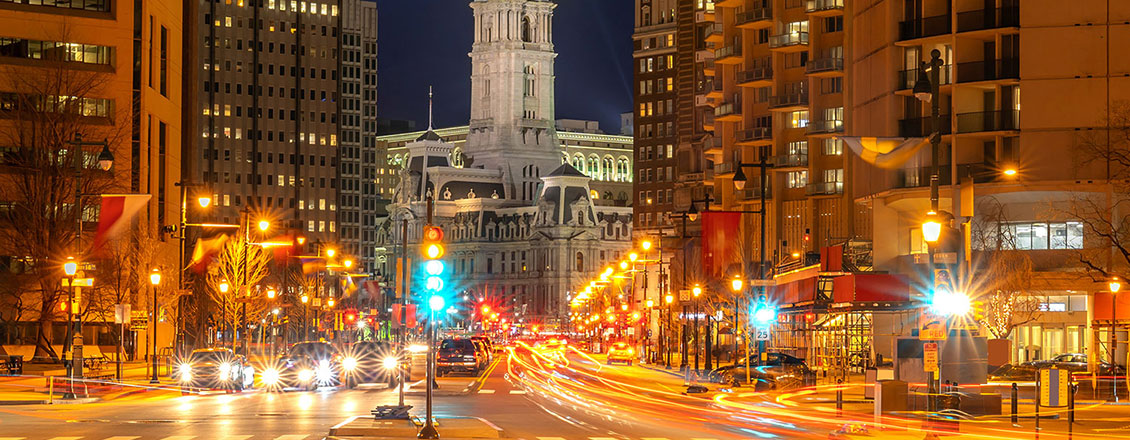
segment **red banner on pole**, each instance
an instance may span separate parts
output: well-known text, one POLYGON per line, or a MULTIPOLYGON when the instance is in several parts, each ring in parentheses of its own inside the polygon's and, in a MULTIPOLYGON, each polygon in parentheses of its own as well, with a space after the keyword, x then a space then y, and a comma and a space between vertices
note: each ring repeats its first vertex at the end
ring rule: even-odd
POLYGON ((703 222, 702 227, 702 254, 704 274, 711 277, 718 277, 728 275, 723 273, 731 263, 738 261, 738 254, 740 237, 740 227, 741 213, 733 212, 723 212, 707 211, 702 213, 703 222))

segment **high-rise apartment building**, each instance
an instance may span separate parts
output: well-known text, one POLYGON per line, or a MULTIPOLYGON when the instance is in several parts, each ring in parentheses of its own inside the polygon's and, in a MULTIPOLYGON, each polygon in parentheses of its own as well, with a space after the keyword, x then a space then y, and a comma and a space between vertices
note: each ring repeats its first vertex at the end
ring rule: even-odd
POLYGON ((273 220, 287 230, 304 234, 311 243, 336 243, 338 235, 338 208, 341 180, 338 175, 341 98, 342 39, 341 4, 337 1, 302 1, 268 0, 257 2, 226 0, 201 4, 197 15, 199 51, 194 69, 202 70, 197 90, 199 147, 193 153, 199 157, 194 176, 215 191, 216 219, 238 223, 244 210, 273 220))
POLYGON ((375 0, 343 0, 341 51, 340 57, 341 87, 340 189, 338 215, 340 240, 345 252, 358 257, 362 272, 373 272, 375 263, 376 215, 378 194, 376 185, 378 158, 385 158, 378 149, 376 139, 377 125, 377 13, 375 0))
MULTIPOLYGON (((105 257, 89 251, 98 218, 99 197, 83 195, 82 241, 73 243, 75 186, 70 169, 62 170, 63 180, 7 179, 25 173, 28 166, 42 175, 53 173, 43 168, 55 165, 34 161, 49 157, 68 162, 77 135, 90 144, 106 141, 114 159, 107 173, 95 167, 101 145, 83 145, 83 192, 148 194, 152 197, 137 218, 141 234, 123 234, 123 243, 115 243, 112 255, 140 255, 135 251, 143 246, 155 256, 139 263, 175 267, 177 248, 174 241, 157 242, 163 226, 179 224, 181 203, 177 182, 181 179, 182 11, 181 2, 114 0, 62 1, 0 0, 0 90, 0 151, 4 151, 3 191, 4 228, 14 228, 0 246, 0 263, 9 274, 29 274, 35 270, 26 262, 57 270, 59 257, 70 254, 83 263, 82 270, 108 270, 105 257), (32 210, 44 216, 35 226, 22 221, 18 213, 30 204, 44 205, 32 210), (152 237, 155 243, 139 243, 138 237, 152 237)), ((43 307, 32 313, 12 311, 10 301, 0 307, 0 313, 26 320, 4 330, 3 344, 34 344, 40 321, 63 321, 67 316, 45 317, 41 314, 57 313, 57 296, 43 296, 33 301, 43 307)), ((134 304, 136 309, 154 310, 145 296, 128 296, 141 290, 135 283, 146 269, 130 266, 120 272, 126 282, 115 291, 124 296, 113 299, 134 304)), ((93 318, 82 330, 88 345, 112 343, 117 327, 93 318)), ((172 323, 162 323, 157 326, 159 346, 171 343, 172 323)), ((62 345, 64 325, 57 325, 48 339, 62 345)), ((81 307, 97 307, 98 294, 88 294, 81 307)), ((36 291, 13 285, 14 291, 36 291)))
POLYGON ((679 90, 676 83, 679 78, 693 75, 693 67, 685 63, 677 63, 677 41, 679 21, 677 17, 678 3, 690 3, 674 0, 637 0, 636 28, 634 34, 634 117, 632 123, 635 146, 636 179, 634 183, 633 204, 636 234, 646 234, 650 231, 667 225, 667 213, 673 211, 674 189, 679 170, 674 155, 678 139, 676 131, 679 114, 676 107, 679 90))

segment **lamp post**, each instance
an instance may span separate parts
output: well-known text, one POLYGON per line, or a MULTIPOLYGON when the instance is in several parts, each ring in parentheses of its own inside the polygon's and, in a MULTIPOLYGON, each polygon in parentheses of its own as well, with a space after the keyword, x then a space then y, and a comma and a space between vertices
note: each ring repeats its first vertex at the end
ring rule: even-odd
MULTIPOLYGON (((244 355, 248 354, 248 340, 247 333, 250 327, 246 317, 246 302, 250 300, 250 287, 249 276, 248 257, 250 246, 250 207, 244 209, 245 220, 244 221, 244 230, 243 269, 241 287, 244 293, 241 304, 241 315, 240 319, 242 324, 241 333, 241 337, 244 355)), ((260 232, 266 232, 270 227, 270 222, 266 220, 259 220, 257 226, 260 232)))
MULTIPOLYGON (((83 218, 83 212, 81 200, 83 195, 83 158, 82 147, 87 146, 99 146, 103 147, 97 158, 99 170, 109 171, 113 165, 114 157, 108 147, 108 142, 104 140, 100 142, 84 142, 82 134, 76 133, 73 140, 66 143, 75 148, 70 152, 75 174, 75 191, 74 204, 76 228, 74 242, 74 255, 81 255, 81 249, 83 218)), ((72 366, 71 373, 72 377, 83 377, 82 322, 81 314, 76 310, 72 310, 75 316, 73 332, 75 336, 72 345, 72 366)))
POLYGON ((160 283, 161 277, 161 273, 157 268, 153 268, 149 276, 152 295, 152 302, 150 306, 150 311, 151 315, 149 324, 150 330, 152 352, 151 353, 151 368, 152 374, 150 383, 155 384, 159 383, 157 369, 157 359, 156 327, 158 319, 157 292, 157 288, 160 283))
POLYGON ((691 289, 692 293, 692 298, 694 318, 694 326, 693 337, 695 346, 694 363, 694 367, 696 375, 699 371, 700 359, 700 352, 698 344, 699 334, 699 314, 700 314, 698 298, 702 292, 702 288, 697 284, 691 289))
POLYGON ((302 326, 303 330, 303 334, 302 341, 306 341, 308 338, 308 330, 309 332, 308 323, 308 309, 309 297, 307 294, 303 294, 300 299, 303 306, 303 322, 302 326))
MULTIPOLYGON (((73 321, 80 317, 75 309, 75 305, 78 287, 74 285, 78 270, 78 262, 74 260, 74 257, 68 257, 63 266, 64 272, 69 279, 68 285, 71 287, 71 296, 68 302, 65 306, 68 322, 73 321)), ((72 355, 72 359, 68 373, 70 377, 82 377, 81 348, 72 355), (79 359, 79 364, 75 364, 75 359, 79 359)))
MULTIPOLYGON (((941 54, 939 50, 935 49, 931 51, 931 59, 929 63, 924 62, 920 64, 919 75, 913 89, 914 96, 921 101, 931 103, 930 134, 931 151, 930 180, 930 211, 926 220, 922 225, 923 238, 927 243, 928 266, 931 289, 935 282, 934 259, 936 244, 940 236, 941 223, 938 219, 939 205, 939 172, 941 131, 940 122, 940 99, 939 95, 940 81, 940 69, 942 65, 941 54), (928 67, 930 71, 929 78, 926 73, 928 67)), ((932 397, 936 392, 936 378, 934 372, 929 372, 929 392, 932 397)), ((933 407, 933 398, 927 402, 933 407)))
MULTIPOLYGON (((1118 278, 1114 277, 1107 285, 1111 293, 1112 303, 1112 308, 1110 340, 1110 362, 1112 367, 1117 366, 1116 359, 1117 327, 1117 319, 1116 308, 1117 304, 1116 297, 1121 288, 1121 284, 1118 278)), ((1112 391, 1114 398, 1117 403, 1119 398, 1117 390, 1118 380, 1116 376, 1113 381, 1113 386, 1112 391)), ((1111 371, 1116 371, 1113 367, 1111 371)))
MULTIPOLYGON (((180 196, 181 200, 180 213, 180 223, 177 237, 179 246, 178 253, 177 289, 185 289, 184 271, 186 267, 185 258, 186 251, 187 229, 189 225, 187 221, 188 211, 188 187, 202 186, 202 185, 189 182, 177 182, 174 184, 180 188, 180 196)), ((182 313, 178 313, 177 322, 175 327, 174 344, 178 347, 178 351, 182 349, 184 341, 183 318, 182 313)), ((209 195, 205 194, 197 197, 197 202, 200 208, 208 208, 211 204, 212 200, 209 195)), ((171 226, 167 226, 165 230, 172 233, 171 226)), ((183 300, 183 296, 178 296, 178 304, 183 300)))

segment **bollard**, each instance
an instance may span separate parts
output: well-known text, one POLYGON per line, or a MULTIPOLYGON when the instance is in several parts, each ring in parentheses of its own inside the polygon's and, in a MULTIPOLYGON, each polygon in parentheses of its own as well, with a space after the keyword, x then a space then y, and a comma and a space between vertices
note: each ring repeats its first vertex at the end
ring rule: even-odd
POLYGON ((53 376, 48 376, 47 381, 48 379, 48 388, 49 392, 48 397, 48 404, 53 404, 53 387, 54 383, 53 376))
POLYGON ((837 417, 842 417, 843 403, 843 390, 842 386, 843 380, 838 378, 837 382, 836 401, 837 417))
POLYGON ((1068 413, 1068 430, 1070 434, 1072 431, 1072 427, 1074 423, 1075 419, 1075 395, 1077 391, 1078 385, 1074 384, 1071 384, 1069 390, 1070 388, 1070 394, 1068 402, 1069 406, 1068 413))
POLYGON ((1039 379, 1039 375, 1037 375, 1036 385, 1034 398, 1035 416, 1035 429, 1037 432, 1037 436, 1040 429, 1040 408, 1041 386, 1042 385, 1039 379))
POLYGON ((1020 404, 1019 393, 1018 387, 1016 386, 1016 382, 1012 382, 1012 424, 1016 425, 1017 414, 1017 408, 1020 404))

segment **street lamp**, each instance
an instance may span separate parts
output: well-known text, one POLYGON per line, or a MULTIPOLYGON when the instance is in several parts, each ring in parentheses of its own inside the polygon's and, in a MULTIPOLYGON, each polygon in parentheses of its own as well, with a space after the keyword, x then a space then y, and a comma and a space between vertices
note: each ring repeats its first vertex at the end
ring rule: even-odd
POLYGON ((258 223, 258 227, 260 231, 267 231, 270 227, 270 222, 266 220, 260 220, 258 223))
POLYGON ((331 258, 335 256, 336 250, 332 248, 327 248, 326 251, 325 250, 327 256, 331 258))
POLYGON ((273 288, 268 288, 267 293, 267 298, 269 299, 273 299, 275 298, 277 293, 275 289, 272 287, 273 288))
POLYGON ((927 214, 926 220, 922 224, 921 228, 922 228, 923 239, 930 244, 937 243, 940 237, 942 226, 937 213, 938 212, 932 211, 927 214))
POLYGON ((641 248, 645 251, 649 251, 652 246, 652 242, 650 241, 644 241, 641 244, 641 248))
POLYGON ((227 280, 223 280, 219 283, 218 287, 222 295, 223 300, 222 311, 222 323, 223 325, 220 330, 220 339, 222 340, 227 330, 227 323, 226 319, 227 309, 227 294, 230 289, 230 285, 227 280))
POLYGON ((210 205, 212 200, 211 197, 207 196, 200 196, 197 200, 200 207, 202 208, 206 208, 210 205))
POLYGON ((744 284, 743 280, 739 277, 735 277, 731 282, 731 289, 735 292, 740 292, 742 289, 744 284))
POLYGON ((1116 293, 1120 291, 1121 285, 1121 284, 1117 277, 1114 277, 1108 284, 1109 289, 1112 293, 1116 293))
POLYGON ((157 288, 161 280, 161 273, 157 268, 153 268, 149 276, 152 294, 152 302, 150 306, 151 316, 149 326, 150 326, 151 344, 152 349, 151 356, 151 366, 152 374, 150 383, 155 384, 159 383, 157 369, 157 350, 156 335, 157 313, 157 288))

